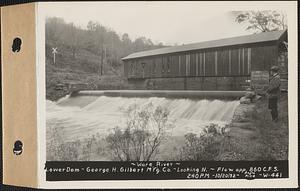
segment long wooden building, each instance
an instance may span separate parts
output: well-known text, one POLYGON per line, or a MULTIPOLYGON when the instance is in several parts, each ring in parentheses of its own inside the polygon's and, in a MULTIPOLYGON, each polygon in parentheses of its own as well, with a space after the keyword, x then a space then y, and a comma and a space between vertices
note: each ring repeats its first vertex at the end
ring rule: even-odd
POLYGON ((251 78, 252 71, 269 71, 269 68, 274 65, 279 65, 283 71, 287 70, 287 59, 286 53, 287 31, 275 31, 256 34, 216 40, 178 46, 169 47, 152 50, 133 53, 123 58, 124 64, 124 73, 129 82, 137 85, 138 89, 159 89, 176 90, 180 89, 191 90, 243 90, 251 78))

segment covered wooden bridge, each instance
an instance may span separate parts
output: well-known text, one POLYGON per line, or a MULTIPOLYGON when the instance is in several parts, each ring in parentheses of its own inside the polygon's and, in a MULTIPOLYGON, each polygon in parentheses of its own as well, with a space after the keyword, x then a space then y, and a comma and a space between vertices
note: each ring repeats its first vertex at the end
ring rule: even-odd
POLYGON ((249 85, 251 75, 253 71, 268 71, 271 66, 276 65, 280 66, 283 72, 287 72, 287 50, 285 44, 287 41, 287 31, 276 31, 216 40, 178 46, 169 47, 152 50, 133 53, 123 58, 124 64, 124 74, 130 83, 136 84, 138 89, 154 89, 177 90, 242 90, 249 85))

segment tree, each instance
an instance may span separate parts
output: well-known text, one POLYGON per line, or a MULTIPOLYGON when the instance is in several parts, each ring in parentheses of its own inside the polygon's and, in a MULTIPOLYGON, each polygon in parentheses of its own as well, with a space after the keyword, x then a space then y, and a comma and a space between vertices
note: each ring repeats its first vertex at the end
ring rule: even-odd
POLYGON ((126 33, 125 32, 122 36, 122 39, 123 43, 127 44, 128 45, 132 43, 130 38, 128 34, 126 33))
POLYGON ((96 27, 97 28, 99 24, 98 23, 93 21, 89 21, 87 25, 88 32, 89 31, 96 31, 96 27))
POLYGON ((51 41, 53 44, 53 46, 57 46, 63 39, 61 36, 61 34, 65 32, 64 30, 64 26, 66 25, 65 21, 61 18, 56 17, 46 18, 45 32, 46 42, 51 41))
POLYGON ((73 23, 67 23, 62 18, 54 17, 50 17, 46 19, 45 33, 46 41, 46 58, 51 60, 52 56, 51 48, 56 46, 60 50, 59 54, 61 63, 61 67, 69 66, 72 62, 72 66, 82 70, 103 74, 104 70, 106 75, 121 74, 122 66, 121 58, 137 51, 154 49, 164 45, 153 44, 151 40, 145 37, 140 37, 135 41, 131 40, 128 34, 121 35, 117 32, 110 28, 102 25, 96 21, 89 21, 85 28, 81 28, 73 23), (88 57, 84 55, 95 55, 88 57), (73 56, 70 59, 69 55, 73 56), (96 60, 94 56, 98 57, 96 60))
POLYGON ((120 50, 122 57, 126 56, 134 51, 132 51, 133 48, 132 43, 133 45, 132 41, 127 33, 125 33, 122 35, 121 44, 121 52, 120 50))
POLYGON ((148 161, 154 157, 157 154, 159 147, 164 139, 166 138, 167 130, 173 126, 169 121, 169 112, 165 109, 159 106, 155 108, 151 102, 145 106, 141 107, 135 104, 127 109, 127 120, 126 127, 122 129, 118 127, 115 128, 113 132, 106 139, 114 159, 122 161, 148 161))
POLYGON ((287 19, 286 14, 282 13, 283 12, 271 11, 248 11, 244 12, 239 12, 235 20, 239 23, 248 23, 246 30, 252 30, 256 33, 257 32, 267 32, 287 29, 287 19))
POLYGON ((72 23, 71 23, 67 25, 67 29, 65 38, 66 44, 71 50, 73 58, 75 59, 76 57, 77 52, 80 47, 82 43, 79 41, 81 40, 80 35, 80 29, 79 29, 72 23))

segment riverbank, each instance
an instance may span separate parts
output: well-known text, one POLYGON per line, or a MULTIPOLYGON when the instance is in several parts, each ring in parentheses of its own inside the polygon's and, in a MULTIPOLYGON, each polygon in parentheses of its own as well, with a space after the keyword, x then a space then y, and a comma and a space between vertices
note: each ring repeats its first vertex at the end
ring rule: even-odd
MULTIPOLYGON (((231 123, 224 127, 216 125, 210 126, 208 124, 207 133, 199 137, 199 133, 190 133, 184 134, 184 132, 188 132, 185 126, 180 126, 183 132, 177 135, 171 134, 164 139, 159 147, 157 155, 152 158, 152 160, 204 160, 227 161, 234 161, 247 160, 251 161, 262 160, 287 160, 288 156, 288 105, 287 94, 282 94, 279 103, 279 122, 275 123, 271 121, 271 117, 267 105, 267 98, 263 97, 255 102, 250 104, 240 104, 235 109, 231 123)), ((74 128, 67 133, 66 128, 62 124, 56 123, 52 124, 47 122, 47 136, 54 138, 53 140, 47 139, 47 158, 51 160, 113 160, 111 157, 111 151, 103 133, 89 134, 92 136, 82 139, 78 139, 66 142, 66 135, 81 131, 80 127, 74 126, 74 128), (62 148, 63 152, 58 148, 62 148)), ((83 131, 90 131, 91 127, 83 131)))
POLYGON ((278 107, 279 115, 279 121, 276 123, 271 120, 270 112, 268 109, 268 101, 266 97, 264 97, 251 104, 243 104, 239 105, 235 112, 232 122, 229 126, 230 130, 222 145, 222 155, 219 156, 219 160, 288 160, 288 100, 287 93, 285 93, 280 96, 278 107))

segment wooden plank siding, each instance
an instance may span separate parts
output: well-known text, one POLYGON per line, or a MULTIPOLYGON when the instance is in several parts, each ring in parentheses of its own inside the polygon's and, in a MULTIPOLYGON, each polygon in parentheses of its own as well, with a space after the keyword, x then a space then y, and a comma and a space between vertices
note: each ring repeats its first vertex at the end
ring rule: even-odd
POLYGON ((128 60, 124 62, 124 75, 128 78, 161 78, 184 77, 210 77, 214 76, 219 77, 250 76, 251 71, 268 71, 270 67, 277 64, 278 60, 278 47, 273 44, 269 44, 262 46, 229 47, 206 50, 201 50, 181 53, 177 53, 166 55, 161 55, 150 57, 128 60))
POLYGON ((231 75, 233 76, 235 76, 239 75, 239 49, 232 49, 231 52, 231 75))
POLYGON ((199 54, 198 52, 198 57, 199 69, 198 76, 204 76, 205 74, 205 52, 200 52, 199 54))
POLYGON ((180 69, 181 73, 180 71, 180 76, 183 77, 186 75, 186 56, 184 55, 180 55, 180 69))
POLYGON ((247 60, 248 74, 249 76, 251 73, 251 56, 252 52, 251 54, 251 48, 248 48, 247 51, 247 60))
POLYGON ((220 76, 229 76, 229 51, 225 49, 223 49, 217 52, 218 57, 217 55, 217 58, 218 62, 217 63, 218 72, 217 75, 220 76))
POLYGON ((178 75, 179 77, 179 56, 177 55, 173 55, 172 58, 171 69, 172 67, 172 75, 177 77, 178 75))
POLYGON ((172 60, 172 55, 171 55, 167 57, 167 68, 169 69, 168 73, 168 77, 176 76, 175 75, 175 73, 172 60))
POLYGON ((167 57, 166 56, 162 56, 162 77, 167 77, 167 57))
POLYGON ((196 76, 196 54, 195 53, 191 53, 190 56, 190 75, 188 76, 196 76))
POLYGON ((150 76, 151 78, 155 78, 156 76, 156 61, 154 57, 152 60, 151 58, 150 64, 152 62, 151 66, 150 69, 151 67, 151 72, 150 76))
POLYGON ((278 56, 277 47, 273 45, 274 46, 270 45, 272 46, 268 46, 254 47, 251 49, 252 71, 264 71, 262 70, 268 71, 272 65, 277 65, 277 58, 278 56))
POLYGON ((124 62, 124 76, 127 78, 129 78, 129 71, 128 73, 129 66, 128 66, 130 62, 124 62))
POLYGON ((128 71, 128 75, 130 79, 131 78, 133 77, 133 70, 134 64, 134 60, 128 62, 130 63, 127 65, 129 67, 127 71, 128 71))
POLYGON ((137 63, 137 73, 136 74, 137 78, 142 78, 143 76, 142 64, 141 60, 142 62, 141 58, 137 63))
POLYGON ((156 76, 158 77, 162 77, 162 58, 161 57, 157 57, 156 60, 156 76))
POLYGON ((244 69, 243 72, 244 70, 243 76, 245 76, 249 74, 248 67, 248 48, 244 48, 243 53, 244 51, 244 60, 243 58, 244 62, 244 66, 243 64, 244 69))
POLYGON ((185 71, 186 71, 185 76, 190 76, 190 70, 191 66, 190 68, 191 61, 190 63, 191 58, 190 60, 191 56, 190 58, 191 55, 188 53, 186 54, 185 55, 185 60, 186 58, 185 67, 186 68, 185 71))
POLYGON ((215 53, 211 51, 210 52, 206 52, 205 55, 205 75, 203 76, 215 76, 215 53))
POLYGON ((152 64, 150 59, 145 59, 147 60, 144 60, 145 65, 144 68, 144 78, 149 78, 151 74, 151 64, 152 64))

